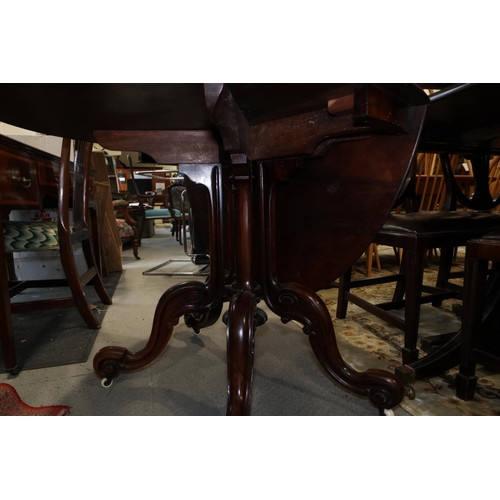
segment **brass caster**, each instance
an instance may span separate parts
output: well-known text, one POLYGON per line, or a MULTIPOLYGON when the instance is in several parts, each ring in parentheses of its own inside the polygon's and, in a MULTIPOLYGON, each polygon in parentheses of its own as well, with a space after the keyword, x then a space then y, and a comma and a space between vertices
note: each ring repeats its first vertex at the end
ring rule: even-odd
POLYGON ((415 399, 415 391, 413 387, 408 385, 405 385, 404 388, 404 393, 406 397, 411 400, 415 399))
POLYGON ((105 388, 110 388, 113 384, 113 378, 108 381, 109 380, 105 377, 101 379, 101 386, 105 388))

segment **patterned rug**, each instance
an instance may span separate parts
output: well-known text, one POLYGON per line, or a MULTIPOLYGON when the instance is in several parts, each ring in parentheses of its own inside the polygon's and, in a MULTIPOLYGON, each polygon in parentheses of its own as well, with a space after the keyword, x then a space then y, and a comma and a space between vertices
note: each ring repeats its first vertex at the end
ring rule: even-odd
MULTIPOLYGON (((358 371, 363 371, 369 368, 379 368, 394 372, 395 368, 401 365, 402 332, 358 307, 349 303, 346 319, 339 320, 335 317, 338 290, 333 288, 318 292, 330 311, 336 333, 340 351, 345 360, 358 371)), ((417 396, 412 400, 405 397, 400 406, 412 415, 463 415, 486 415, 491 416, 500 415, 500 374, 490 372, 478 365, 476 372, 478 379, 477 393, 472 401, 463 401, 455 396, 455 375, 458 370, 454 369, 432 378, 418 380, 411 384, 417 396)), ((434 308, 430 304, 422 306, 419 333, 420 340, 437 332, 450 332, 459 330, 460 322, 452 310, 453 305, 461 302, 454 300, 444 301, 442 308, 434 308)), ((384 284, 355 290, 357 294, 374 303, 390 300, 394 284, 384 284)), ((397 272, 397 262, 391 250, 378 249, 381 254, 382 272, 374 271, 373 277, 397 272)), ((434 284, 438 266, 433 262, 429 262, 425 269, 424 282, 434 284)), ((364 260, 357 263, 353 279, 364 277, 364 260)), ((463 253, 459 253, 456 264, 457 271, 463 263, 463 253)), ((419 347, 424 354, 424 348, 420 342, 419 347)))
POLYGON ((10 384, 0 383, 0 416, 63 416, 69 414, 70 407, 66 406, 53 406, 33 407, 28 405, 23 402, 15 389, 10 384))

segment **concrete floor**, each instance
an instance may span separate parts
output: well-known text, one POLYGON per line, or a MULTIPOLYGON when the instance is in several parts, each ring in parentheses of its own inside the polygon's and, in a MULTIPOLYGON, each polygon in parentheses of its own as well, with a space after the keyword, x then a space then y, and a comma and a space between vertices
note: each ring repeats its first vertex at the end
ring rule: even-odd
MULTIPOLYGON (((12 384, 26 403, 33 406, 59 404, 69 405, 73 416, 122 415, 225 415, 227 395, 225 326, 220 322, 196 335, 181 320, 164 352, 150 366, 133 373, 120 375, 110 388, 103 388, 92 367, 93 355, 104 346, 122 346, 132 351, 142 349, 149 336, 156 305, 160 297, 170 286, 192 278, 156 276, 143 276, 142 272, 153 267, 170 258, 184 256, 183 249, 170 234, 168 226, 157 223, 155 237, 144 239, 139 251, 140 261, 134 260, 131 249, 126 248, 123 253, 123 272, 113 298, 113 304, 107 312, 91 353, 86 363, 35 370, 23 371, 15 377, 8 374, 0 374, 0 381, 12 384)), ((340 386, 327 375, 315 358, 306 336, 295 323, 284 324, 263 305, 259 304, 268 314, 269 321, 257 330, 251 415, 378 415, 378 410, 365 399, 351 393, 340 386)), ((405 411, 399 408, 395 414, 405 415, 405 411)))

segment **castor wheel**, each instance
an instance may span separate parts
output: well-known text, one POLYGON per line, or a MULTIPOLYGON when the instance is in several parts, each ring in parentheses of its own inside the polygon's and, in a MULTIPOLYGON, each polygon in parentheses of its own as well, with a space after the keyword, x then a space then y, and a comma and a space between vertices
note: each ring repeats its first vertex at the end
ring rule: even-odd
POLYGON ((192 329, 196 335, 199 335, 202 328, 206 328, 214 325, 219 318, 223 307, 223 303, 222 302, 208 312, 199 313, 192 313, 184 315, 184 320, 187 327, 192 329))
POLYGON ((261 326, 267 322, 268 318, 267 314, 262 309, 258 308, 256 310, 255 317, 256 327, 257 327, 261 326))
POLYGON ((11 369, 7 370, 8 373, 13 376, 17 376, 20 372, 20 370, 19 366, 17 366, 11 369))
POLYGON ((384 416, 395 416, 394 412, 392 409, 380 408, 379 409, 379 415, 384 416))
POLYGON ((413 387, 408 385, 405 385, 404 388, 404 393, 406 397, 411 400, 415 399, 415 391, 413 387))
POLYGON ((108 381, 109 380, 105 377, 101 379, 101 386, 105 388, 110 388, 113 384, 113 378, 108 381))

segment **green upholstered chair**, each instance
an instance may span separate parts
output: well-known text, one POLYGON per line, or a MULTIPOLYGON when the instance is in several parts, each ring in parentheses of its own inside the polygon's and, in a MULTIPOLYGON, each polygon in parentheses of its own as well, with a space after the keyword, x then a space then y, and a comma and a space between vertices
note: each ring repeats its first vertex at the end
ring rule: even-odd
POLYGON ((144 193, 140 192, 136 180, 132 163, 131 156, 128 155, 129 166, 131 177, 131 185, 134 191, 132 194, 136 196, 138 204, 137 211, 138 209, 140 214, 139 235, 139 246, 146 226, 146 221, 151 220, 167 220, 173 223, 175 222, 175 218, 181 216, 180 211, 174 209, 169 206, 166 195, 153 193, 154 194, 144 193), (160 201, 162 206, 161 208, 155 208, 156 201, 160 201))

